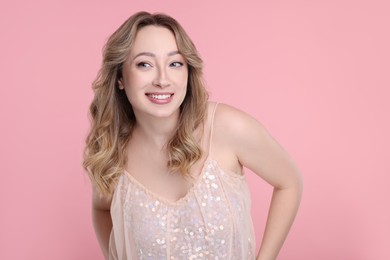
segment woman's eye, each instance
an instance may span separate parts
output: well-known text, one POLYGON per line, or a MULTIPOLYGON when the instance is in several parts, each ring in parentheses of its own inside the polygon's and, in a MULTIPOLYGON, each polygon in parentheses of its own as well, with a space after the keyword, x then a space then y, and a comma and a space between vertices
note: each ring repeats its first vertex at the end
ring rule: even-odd
POLYGON ((173 62, 169 65, 172 67, 179 67, 183 66, 183 63, 181 62, 173 62))
POLYGON ((148 68, 152 66, 148 63, 144 62, 140 62, 136 64, 137 67, 142 68, 148 68))

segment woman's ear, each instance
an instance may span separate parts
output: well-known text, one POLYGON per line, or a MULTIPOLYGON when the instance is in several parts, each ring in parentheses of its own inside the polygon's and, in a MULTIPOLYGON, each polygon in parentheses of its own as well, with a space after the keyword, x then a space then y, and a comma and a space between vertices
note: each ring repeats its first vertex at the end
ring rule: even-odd
POLYGON ((119 89, 122 90, 124 89, 124 86, 122 82, 122 79, 119 79, 118 82, 119 89))

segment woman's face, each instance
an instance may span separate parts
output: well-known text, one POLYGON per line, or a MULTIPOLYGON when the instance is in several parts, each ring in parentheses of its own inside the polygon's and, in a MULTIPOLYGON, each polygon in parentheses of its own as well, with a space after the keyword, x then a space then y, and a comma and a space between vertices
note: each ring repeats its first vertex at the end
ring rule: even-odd
POLYGON ((177 116, 179 112, 179 108, 183 101, 186 94, 188 74, 188 67, 183 56, 179 54, 175 38, 172 32, 164 27, 151 25, 141 28, 137 33, 128 58, 124 64, 122 73, 123 77, 119 81, 119 87, 125 90, 128 99, 131 104, 136 117, 148 116, 157 117, 169 117, 173 115, 177 116))

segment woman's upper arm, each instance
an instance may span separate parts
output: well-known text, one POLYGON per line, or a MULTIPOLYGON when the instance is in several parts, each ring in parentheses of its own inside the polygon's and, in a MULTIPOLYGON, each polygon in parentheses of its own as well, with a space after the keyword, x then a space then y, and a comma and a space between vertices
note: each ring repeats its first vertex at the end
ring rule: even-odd
POLYGON ((223 138, 229 145, 235 153, 238 160, 241 164, 255 173, 276 188, 284 188, 299 184, 300 185, 301 179, 300 174, 298 169, 289 155, 257 120, 245 113, 229 106, 221 104, 218 113, 219 119, 219 123, 226 131, 221 132, 223 138))
POLYGON ((102 196, 96 188, 96 187, 93 186, 92 193, 92 205, 93 209, 98 210, 110 210, 112 199, 112 195, 107 197, 108 196, 102 196))

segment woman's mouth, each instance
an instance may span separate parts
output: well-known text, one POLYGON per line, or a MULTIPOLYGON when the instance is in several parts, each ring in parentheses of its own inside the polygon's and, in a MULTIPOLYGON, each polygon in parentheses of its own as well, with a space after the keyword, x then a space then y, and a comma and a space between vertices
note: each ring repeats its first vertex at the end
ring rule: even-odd
POLYGON ((155 99, 161 100, 165 100, 171 97, 174 94, 147 94, 148 97, 155 99))
POLYGON ((172 93, 146 93, 146 95, 149 99, 151 101, 154 103, 161 104, 165 104, 170 102, 171 101, 174 94, 172 93))

